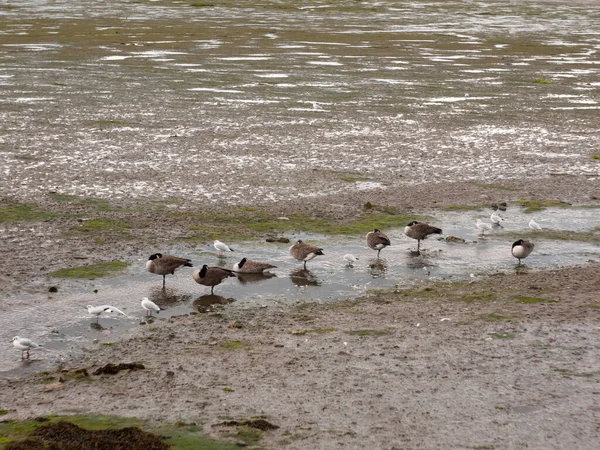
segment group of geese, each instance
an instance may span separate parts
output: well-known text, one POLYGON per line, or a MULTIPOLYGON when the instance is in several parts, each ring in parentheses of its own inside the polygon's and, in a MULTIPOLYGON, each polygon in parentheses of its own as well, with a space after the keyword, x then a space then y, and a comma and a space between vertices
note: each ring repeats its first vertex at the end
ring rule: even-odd
MULTIPOLYGON (((214 266, 203 265, 192 273, 192 278, 199 284, 211 288, 211 294, 215 293, 214 288, 227 278, 239 276, 243 274, 262 274, 277 267, 269 263, 250 260, 244 257, 230 269, 214 266)), ((167 275, 174 275, 177 270, 183 267, 193 267, 191 259, 159 253, 153 253, 146 262, 146 268, 148 272, 163 276, 163 289, 165 288, 167 275)), ((404 229, 404 234, 413 239, 417 240, 417 254, 420 250, 421 241, 435 234, 442 234, 442 229, 420 221, 412 221, 404 229)), ((324 255, 323 248, 299 240, 289 248, 290 255, 303 264, 305 270, 307 262, 319 256, 324 255)), ((389 237, 378 229, 374 229, 366 235, 367 246, 371 249, 377 251, 377 259, 382 250, 391 245, 389 237)), ((527 240, 519 239, 512 244, 511 254, 518 259, 518 264, 534 250, 534 244, 527 240)), ((15 336, 11 341, 14 347, 22 351, 21 358, 29 357, 29 351, 43 346, 25 338, 15 336)), ((130 317, 122 311, 114 306, 106 305, 97 306, 87 305, 88 314, 96 317, 96 323, 102 313, 109 312, 114 312, 130 317)), ((476 225, 483 235, 495 226, 502 227, 503 218, 495 212, 490 217, 491 223, 484 222, 478 219, 476 225)), ((145 311, 146 315, 150 315, 154 312, 158 313, 163 309, 146 297, 142 297, 141 306, 145 311)), ((218 252, 218 256, 222 258, 224 252, 234 252, 233 248, 218 240, 214 240, 213 245, 218 252)), ((541 230, 540 226, 532 219, 528 227, 534 230, 541 230)), ((358 259, 355 256, 348 254, 343 257, 350 264, 358 259)))

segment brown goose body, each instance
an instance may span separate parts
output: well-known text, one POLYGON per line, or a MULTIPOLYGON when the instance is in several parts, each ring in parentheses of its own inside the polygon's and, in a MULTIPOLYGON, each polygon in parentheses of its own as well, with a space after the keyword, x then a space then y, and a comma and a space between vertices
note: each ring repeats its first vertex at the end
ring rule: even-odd
POLYGON ((380 230, 376 229, 372 232, 369 232, 366 237, 367 244, 371 249, 379 251, 377 255, 379 258, 379 254, 382 249, 392 244, 386 234, 382 233, 380 230))
POLYGON ((265 271, 277 267, 273 265, 268 263, 267 263, 248 260, 245 257, 233 266, 233 271, 239 273, 261 274, 265 271))
POLYGON ((175 271, 181 267, 193 267, 190 259, 183 258, 171 255, 164 255, 160 253, 156 253, 151 255, 146 263, 146 267, 148 272, 164 276, 163 277, 163 287, 165 287, 165 276, 169 274, 174 275, 175 271))
POLYGON ((514 257, 518 259, 518 264, 521 265, 521 260, 527 257, 532 252, 534 248, 534 244, 527 240, 520 239, 513 243, 512 247, 511 252, 514 257))
POLYGON ((305 243, 301 240, 298 240, 297 243, 290 247, 290 253, 296 260, 304 262, 304 267, 306 267, 306 262, 320 255, 324 255, 323 249, 313 245, 305 243))
POLYGON ((417 252, 420 248, 420 241, 425 239, 433 234, 442 234, 442 229, 432 226, 428 224, 416 221, 413 221, 405 227, 404 232, 407 236, 418 241, 418 245, 417 252))
POLYGON ((213 292, 215 286, 219 284, 225 279, 229 277, 235 277, 235 273, 230 270, 218 267, 208 267, 207 265, 203 265, 202 268, 198 269, 194 271, 192 277, 197 283, 202 285, 211 287, 211 295, 213 292))

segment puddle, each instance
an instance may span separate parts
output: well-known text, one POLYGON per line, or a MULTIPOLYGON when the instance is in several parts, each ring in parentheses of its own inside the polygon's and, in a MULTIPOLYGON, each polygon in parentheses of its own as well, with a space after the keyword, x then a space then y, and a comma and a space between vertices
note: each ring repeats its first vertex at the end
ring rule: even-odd
POLYGON ((357 297, 371 290, 397 287, 408 288, 430 280, 459 280, 494 272, 513 272, 518 266, 510 251, 512 243, 520 237, 530 239, 535 245, 535 250, 524 262, 523 270, 539 270, 569 266, 600 258, 600 246, 593 243, 541 239, 526 225, 533 218, 546 230, 590 231, 597 226, 598 209, 547 209, 535 214, 525 214, 516 209, 502 212, 504 228, 497 227, 482 239, 475 225, 477 217, 487 221, 491 212, 439 213, 434 223, 444 228, 444 234, 464 238, 466 243, 449 243, 436 237, 423 241, 421 254, 415 255, 417 242, 403 235, 403 228, 386 231, 393 245, 384 249, 377 260, 375 251, 367 248, 364 237, 330 236, 299 234, 293 237, 322 246, 325 254, 308 262, 306 269, 288 254, 289 245, 259 242, 228 242, 237 251, 219 259, 211 245, 198 247, 196 253, 179 255, 191 259, 196 267, 203 264, 231 267, 243 257, 273 263, 277 268, 267 275, 243 275, 237 278, 229 278, 214 288, 214 295, 210 295, 210 288, 196 284, 192 278, 192 268, 182 268, 174 276, 167 276, 166 289, 162 290, 162 277, 145 271, 145 260, 141 260, 124 276, 78 284, 80 290, 62 291, 53 295, 23 296, 21 307, 6 311, 0 316, 0 338, 9 350, 0 354, 0 366, 4 371, 19 368, 18 352, 7 344, 13 335, 26 335, 44 345, 44 350, 31 351, 35 362, 25 364, 33 371, 79 356, 83 349, 113 343, 125 334, 140 327, 151 327, 152 323, 176 315, 195 313, 203 314, 225 308, 276 307, 278 303, 323 302, 357 297), (86 305, 110 304, 120 309, 131 317, 114 314, 103 314, 98 321, 86 313, 86 305), (149 320, 139 302, 145 295, 165 310, 149 320), (360 259, 349 266, 343 257, 350 252, 360 259), (518 232, 518 237, 506 235, 518 232))

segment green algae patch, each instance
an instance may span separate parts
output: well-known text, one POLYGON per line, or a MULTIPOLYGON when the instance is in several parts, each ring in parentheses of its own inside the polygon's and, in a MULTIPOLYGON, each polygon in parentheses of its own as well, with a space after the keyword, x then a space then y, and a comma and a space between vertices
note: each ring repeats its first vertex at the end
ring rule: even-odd
POLYGON ((232 350, 238 349, 242 349, 246 347, 242 342, 238 341, 227 341, 220 343, 220 347, 225 349, 232 350))
POLYGON ((519 200, 518 203, 524 208, 524 212, 527 213, 537 212, 550 207, 560 207, 564 208, 572 206, 570 204, 562 201, 556 200, 519 200))
MULTIPOLYGON (((0 422, 0 450, 9 449, 12 443, 16 448, 22 441, 24 445, 35 442, 43 446, 31 448, 48 448, 45 439, 51 435, 43 430, 39 431, 42 427, 60 427, 63 431, 78 433, 99 432, 109 430, 127 432, 134 432, 135 437, 140 437, 144 439, 131 439, 127 441, 130 449, 141 449, 148 450, 162 448, 176 450, 189 450, 201 448, 207 450, 232 450, 238 448, 233 442, 211 438, 204 434, 201 426, 193 424, 170 424, 155 426, 141 419, 112 416, 72 415, 74 416, 47 416, 29 420, 0 422)), ((86 447, 86 442, 77 447, 67 447, 83 449, 96 447, 86 447)), ((97 448, 110 448, 111 442, 105 442, 106 446, 97 448)), ((102 434, 96 433, 96 438, 102 434)), ((252 443, 258 442, 253 438, 252 443)))
POLYGON ((525 296, 521 296, 517 298, 517 302, 524 304, 528 304, 549 303, 556 303, 559 301, 555 300, 546 298, 542 298, 525 296))
POLYGON ((457 212, 466 211, 479 211, 487 207, 488 206, 476 205, 466 205, 452 204, 454 205, 449 205, 445 207, 444 208, 445 211, 459 211, 457 212))
POLYGON ((368 329, 352 330, 344 332, 349 335, 363 337, 375 337, 388 335, 396 333, 396 329, 392 328, 388 328, 382 330, 368 329))
POLYGON ((185 239, 194 242, 203 242, 208 239, 233 239, 240 240, 252 238, 258 235, 268 236, 279 235, 283 233, 305 232, 324 235, 362 235, 376 228, 384 230, 403 227, 413 220, 421 221, 431 219, 425 216, 401 214, 390 210, 379 211, 373 210, 367 211, 354 220, 344 221, 329 220, 322 218, 311 217, 300 214, 293 214, 280 218, 260 215, 257 211, 247 209, 237 216, 199 214, 172 212, 174 216, 185 216, 202 225, 192 225, 188 229, 196 234, 185 239))
POLYGON ((57 278, 65 278, 88 279, 107 277, 115 275, 127 268, 129 264, 125 262, 117 260, 70 268, 64 268, 50 273, 49 276, 57 278))
POLYGON ((493 333, 489 333, 489 337, 490 336, 495 339, 508 340, 510 340, 515 339, 516 335, 514 333, 506 332, 495 332, 493 333))
POLYGON ((12 202, 6 204, 0 205, 0 223, 31 221, 42 221, 60 216, 60 214, 40 209, 33 205, 25 203, 12 202))
MULTIPOLYGON (((560 241, 576 241, 583 242, 600 243, 600 232, 595 228, 590 231, 578 231, 580 232, 565 230, 546 230, 546 229, 535 231, 532 235, 532 239, 542 239, 560 241)), ((501 235, 513 238, 520 238, 524 234, 521 232, 506 232, 501 235)))

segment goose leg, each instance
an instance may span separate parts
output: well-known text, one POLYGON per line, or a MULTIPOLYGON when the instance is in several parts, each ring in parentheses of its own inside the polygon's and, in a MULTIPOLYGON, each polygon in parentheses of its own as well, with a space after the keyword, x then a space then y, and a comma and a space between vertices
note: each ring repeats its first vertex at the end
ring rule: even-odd
POLYGON ((165 289, 165 285, 166 275, 163 275, 163 289, 165 289))

